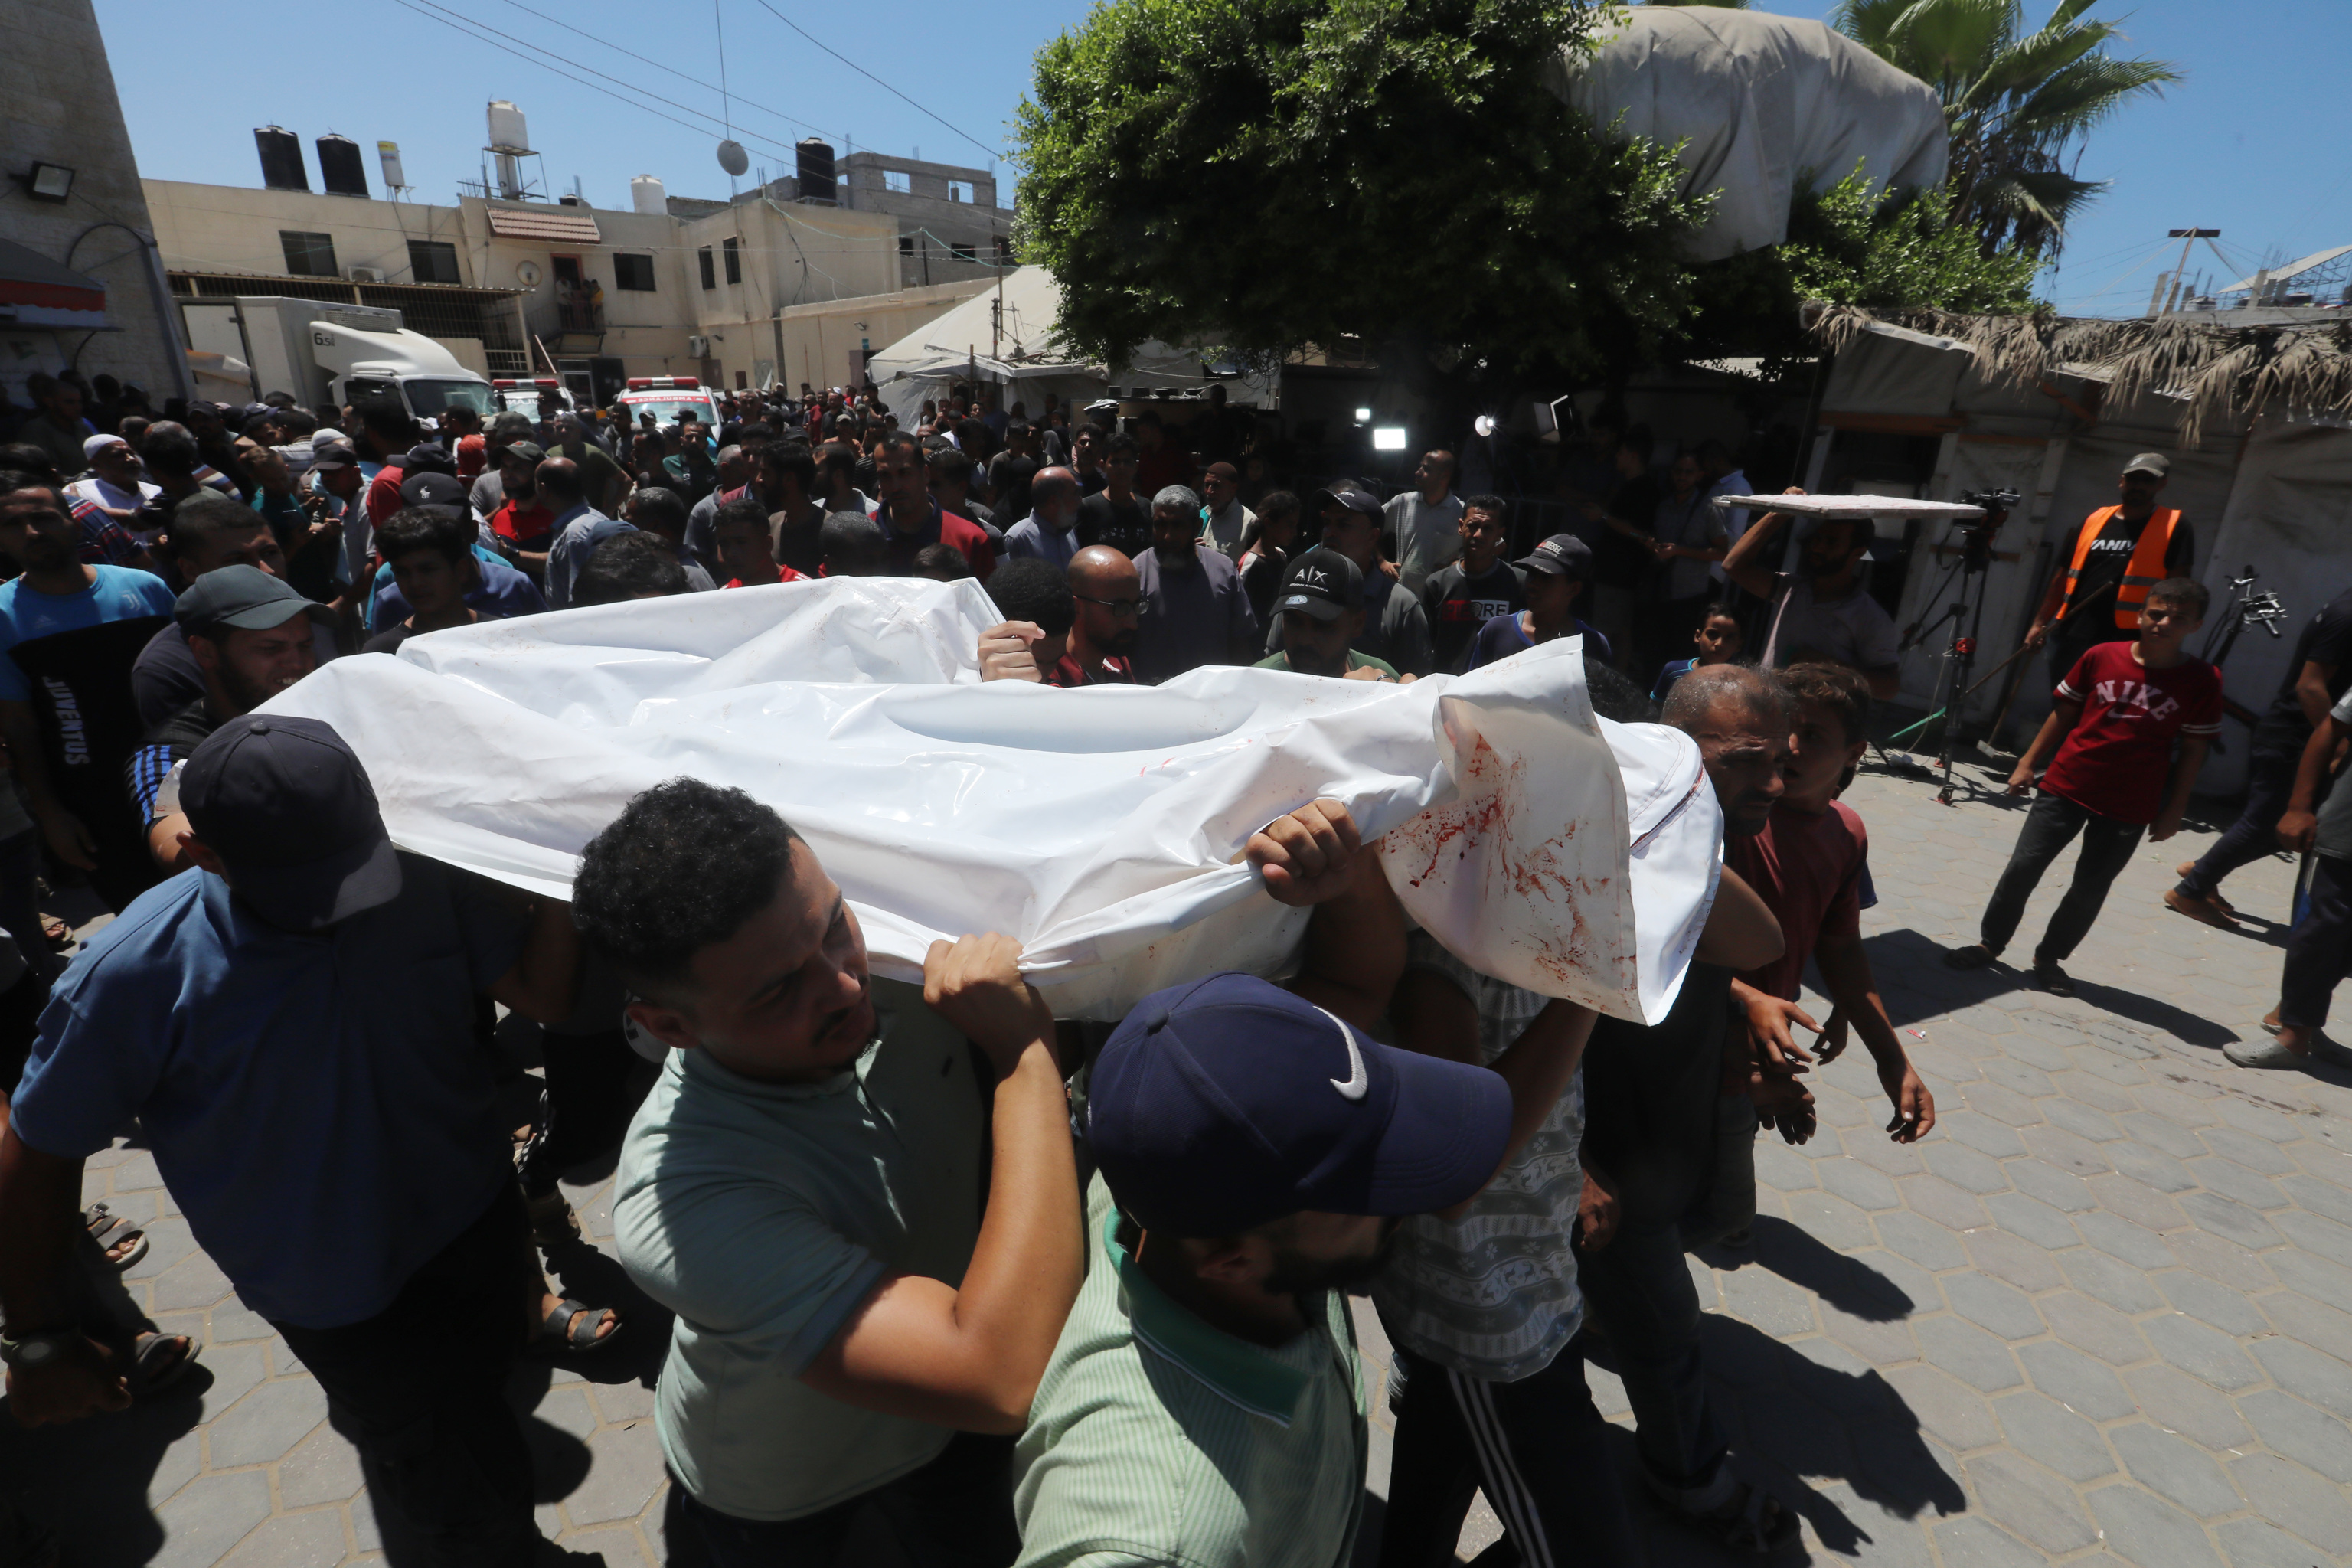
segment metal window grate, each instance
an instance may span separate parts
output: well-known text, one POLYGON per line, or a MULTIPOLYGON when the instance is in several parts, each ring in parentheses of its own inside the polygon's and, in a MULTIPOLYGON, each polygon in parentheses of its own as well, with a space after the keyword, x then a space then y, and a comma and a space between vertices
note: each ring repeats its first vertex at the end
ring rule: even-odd
POLYGON ((279 235, 288 272, 299 276, 332 278, 339 277, 331 235, 302 231, 280 231, 279 235))

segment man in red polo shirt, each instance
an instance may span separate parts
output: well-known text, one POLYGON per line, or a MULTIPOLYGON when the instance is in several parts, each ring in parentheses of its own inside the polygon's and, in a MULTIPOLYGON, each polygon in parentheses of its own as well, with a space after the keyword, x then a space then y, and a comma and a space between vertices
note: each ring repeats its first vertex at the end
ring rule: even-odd
POLYGON ((882 526, 887 542, 890 575, 914 576, 914 558, 927 544, 944 543, 964 554, 975 576, 984 583, 994 570, 995 552, 985 532, 973 521, 945 510, 930 493, 929 467, 919 437, 899 430, 883 437, 875 463, 880 499, 869 515, 882 526))

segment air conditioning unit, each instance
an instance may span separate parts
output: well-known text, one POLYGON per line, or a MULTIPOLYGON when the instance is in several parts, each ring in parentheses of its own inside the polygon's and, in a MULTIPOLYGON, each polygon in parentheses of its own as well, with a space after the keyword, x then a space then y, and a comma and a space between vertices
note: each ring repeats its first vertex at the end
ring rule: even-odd
POLYGON ((349 268, 349 280, 357 283, 382 283, 385 281, 385 273, 383 268, 371 267, 355 266, 349 268))
POLYGON ((710 340, 707 335, 688 335, 687 342, 687 350, 688 357, 698 359, 710 357, 710 340))

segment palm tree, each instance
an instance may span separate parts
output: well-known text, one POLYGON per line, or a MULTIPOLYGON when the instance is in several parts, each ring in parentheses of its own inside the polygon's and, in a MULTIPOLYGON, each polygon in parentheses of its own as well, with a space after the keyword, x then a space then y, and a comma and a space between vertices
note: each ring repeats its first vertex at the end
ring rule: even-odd
POLYGON ((2114 23, 2081 20, 2095 0, 2061 0, 2045 25, 2028 35, 2021 0, 1843 0, 1832 20, 1837 29, 1937 90, 1945 107, 1950 136, 1949 189, 1954 220, 1974 226, 1988 256, 2004 247, 2055 255, 2069 220, 2105 188, 2105 183, 2078 179, 2070 170, 2088 132, 2126 103, 2182 79, 2169 61, 2114 58, 2105 47, 2123 37, 2114 23))

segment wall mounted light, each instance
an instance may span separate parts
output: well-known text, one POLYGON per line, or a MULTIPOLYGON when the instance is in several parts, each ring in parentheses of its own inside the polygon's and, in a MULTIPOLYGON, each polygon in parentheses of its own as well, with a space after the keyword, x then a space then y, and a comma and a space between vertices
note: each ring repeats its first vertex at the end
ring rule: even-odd
POLYGON ((67 202, 77 172, 73 168, 37 160, 26 174, 18 176, 34 199, 58 203, 67 202))

